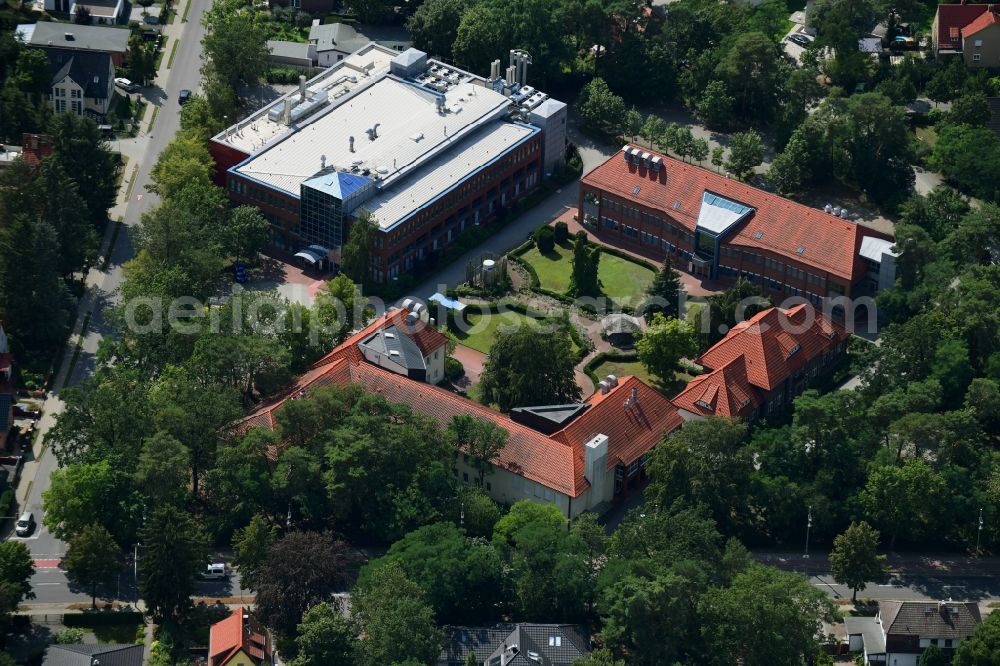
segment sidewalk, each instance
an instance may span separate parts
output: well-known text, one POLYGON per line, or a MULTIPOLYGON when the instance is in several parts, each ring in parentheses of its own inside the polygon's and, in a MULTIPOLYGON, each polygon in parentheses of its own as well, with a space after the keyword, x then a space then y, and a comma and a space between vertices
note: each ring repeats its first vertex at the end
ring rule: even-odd
MULTIPOLYGON (((1000 557, 974 557, 963 555, 934 554, 927 555, 887 553, 885 567, 889 574, 902 575, 969 576, 1000 577, 1000 557)), ((828 554, 818 553, 807 558, 802 553, 768 553, 754 552, 753 557, 760 562, 784 569, 807 573, 828 573, 830 569, 828 554)))
MULTIPOLYGON (((137 137, 112 141, 110 147, 129 158, 115 205, 110 209, 97 260, 88 272, 85 282, 85 292, 79 303, 73 330, 66 343, 66 348, 59 367, 47 392, 32 451, 32 459, 25 464, 14 494, 19 507, 24 505, 37 474, 39 463, 44 447, 44 435, 53 424, 55 416, 63 410, 64 405, 57 395, 66 384, 78 342, 82 344, 84 324, 94 309, 101 286, 104 281, 104 258, 110 256, 112 249, 112 241, 127 230, 117 228, 119 219, 124 215, 130 196, 142 195, 142 192, 130 192, 131 182, 137 175, 139 165, 145 160, 156 158, 147 154, 150 125, 153 121, 154 101, 147 100, 151 108, 147 110, 141 122, 137 137)), ((180 38, 187 24, 181 22, 180 13, 173 23, 163 26, 163 32, 169 39, 166 45, 167 49, 152 85, 162 89, 169 71, 169 50, 175 40, 180 38)), ((195 0, 187 0, 179 5, 178 10, 182 15, 185 5, 195 0)))

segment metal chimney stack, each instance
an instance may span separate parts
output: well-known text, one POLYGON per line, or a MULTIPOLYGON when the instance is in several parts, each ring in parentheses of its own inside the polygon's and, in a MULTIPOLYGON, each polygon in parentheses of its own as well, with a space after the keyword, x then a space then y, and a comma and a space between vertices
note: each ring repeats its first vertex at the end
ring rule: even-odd
POLYGON ((306 101, 306 77, 303 75, 299 75, 299 82, 300 102, 306 101))
POLYGON ((500 61, 501 60, 497 59, 491 62, 490 76, 490 80, 494 81, 500 78, 500 61))
POLYGON ((287 97, 284 99, 283 120, 284 125, 290 125, 291 103, 291 99, 287 97))
POLYGON ((508 84, 512 86, 515 85, 519 85, 517 78, 517 69, 513 64, 506 69, 506 73, 505 78, 508 84))

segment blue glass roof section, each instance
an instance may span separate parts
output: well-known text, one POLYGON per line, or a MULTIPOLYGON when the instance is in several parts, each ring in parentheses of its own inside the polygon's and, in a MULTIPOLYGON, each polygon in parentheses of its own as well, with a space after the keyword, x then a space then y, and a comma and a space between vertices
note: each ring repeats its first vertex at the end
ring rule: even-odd
POLYGON ((356 174, 337 171, 319 175, 305 181, 303 185, 315 190, 323 192, 343 201, 350 197, 354 193, 364 188, 373 182, 370 178, 356 174))
POLYGON ((697 228, 715 235, 721 235, 746 218, 753 212, 753 208, 707 191, 704 191, 702 199, 702 203, 698 215, 697 228))

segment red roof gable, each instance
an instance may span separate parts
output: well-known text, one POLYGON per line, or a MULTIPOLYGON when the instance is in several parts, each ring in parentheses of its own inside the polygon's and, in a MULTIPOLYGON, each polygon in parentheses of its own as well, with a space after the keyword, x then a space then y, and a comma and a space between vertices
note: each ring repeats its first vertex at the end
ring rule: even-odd
POLYGON ((984 14, 989 13, 990 4, 939 4, 937 13, 938 49, 961 49, 960 32, 984 14))
POLYGON ((974 20, 962 28, 962 37, 967 38, 988 27, 1000 22, 1000 18, 994 11, 986 11, 981 14, 974 20))
MULTIPOLYGON (((598 433, 608 436, 608 470, 620 463, 627 465, 637 460, 654 447, 664 435, 680 427, 682 420, 673 404, 663 395, 634 376, 628 376, 620 379, 619 384, 606 394, 597 392, 587 400, 592 406, 561 430, 553 434, 552 438, 571 446, 581 447, 598 433), (629 408, 624 407, 625 400, 631 396, 633 387, 636 391, 637 404, 629 408)), ((583 474, 582 464, 577 473, 583 474)), ((582 447, 580 459, 582 463, 582 447)))
POLYGON ((744 357, 746 377, 752 385, 769 392, 815 357, 831 349, 848 336, 845 329, 826 318, 809 304, 801 304, 787 310, 775 307, 759 313, 751 319, 737 325, 720 341, 703 354, 698 361, 704 367, 718 370, 740 357, 744 357))
POLYGON ((209 646, 209 666, 225 666, 234 655, 242 650, 249 656, 262 664, 268 660, 267 656, 270 651, 270 645, 267 637, 248 615, 246 621, 243 616, 247 611, 243 608, 236 608, 228 617, 212 625, 210 629, 209 646), (249 629, 244 625, 249 623, 249 629))
POLYGON ((683 391, 673 399, 673 403, 678 407, 695 414, 735 417, 744 417, 750 414, 762 404, 763 400, 758 391, 751 385, 746 372, 746 359, 740 355, 718 370, 696 377, 690 381, 683 391))
POLYGON ((232 429, 235 433, 244 433, 254 427, 275 428, 275 414, 284 402, 299 395, 301 391, 325 385, 359 383, 369 392, 381 395, 391 402, 408 405, 413 411, 429 415, 445 428, 456 415, 469 415, 492 422, 508 431, 509 437, 507 444, 494 461, 496 465, 572 497, 579 495, 590 486, 584 475, 584 444, 598 432, 609 436, 608 468, 620 462, 627 465, 649 451, 664 435, 680 426, 682 420, 669 400, 637 378, 627 376, 607 394, 596 394, 587 401, 592 405, 580 417, 550 437, 512 420, 506 416, 478 403, 441 388, 394 373, 366 362, 355 346, 387 321, 381 318, 358 333, 353 335, 317 363, 287 391, 236 424, 232 429), (638 405, 628 410, 623 409, 622 403, 634 387, 637 391, 638 405))
POLYGON ((878 232, 825 212, 784 198, 695 165, 686 163, 641 147, 644 152, 663 157, 664 167, 658 172, 625 161, 620 151, 585 176, 582 183, 661 211, 691 232, 695 230, 704 192, 708 191, 752 208, 756 211, 724 239, 728 244, 763 249, 855 282, 866 268, 859 254, 863 235, 882 236, 878 232))

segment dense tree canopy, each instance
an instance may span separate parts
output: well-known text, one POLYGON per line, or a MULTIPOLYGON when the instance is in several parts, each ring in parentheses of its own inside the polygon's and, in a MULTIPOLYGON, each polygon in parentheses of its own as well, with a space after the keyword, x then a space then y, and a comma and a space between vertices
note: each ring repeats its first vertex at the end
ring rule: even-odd
POLYGON ((512 331, 500 332, 491 347, 481 379, 481 389, 484 402, 495 403, 505 412, 517 406, 556 404, 572 402, 580 398, 580 389, 576 384, 574 370, 577 360, 571 349, 569 336, 562 330, 553 330, 542 332, 530 326, 522 326, 512 331))

